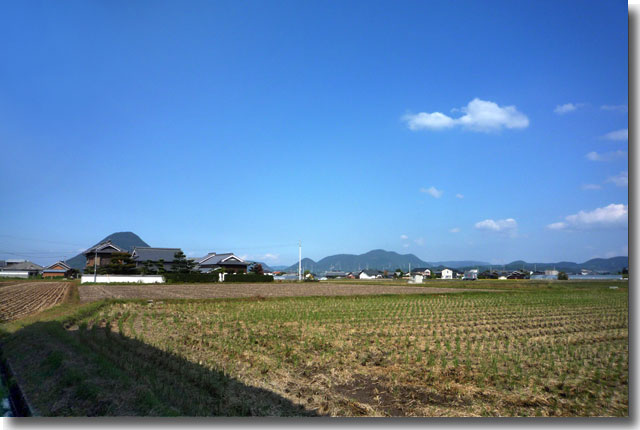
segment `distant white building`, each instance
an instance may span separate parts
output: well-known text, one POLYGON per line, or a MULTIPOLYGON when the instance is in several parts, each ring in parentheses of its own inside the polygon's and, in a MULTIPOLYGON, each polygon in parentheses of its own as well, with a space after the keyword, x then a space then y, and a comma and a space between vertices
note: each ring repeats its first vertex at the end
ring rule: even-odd
POLYGON ((559 271, 554 269, 552 270, 545 270, 545 275, 556 276, 558 275, 559 271))
POLYGON ((441 273, 441 278, 444 279, 453 279, 453 271, 450 269, 443 269, 441 273))
POLYGON ((472 269, 465 272, 464 273, 463 279, 468 280, 474 280, 478 279, 478 270, 476 269, 472 269))
POLYGON ((358 278, 361 279, 373 279, 382 278, 382 275, 379 271, 375 270, 363 270, 359 273, 358 278))
POLYGON ((418 283, 423 283, 425 277, 421 274, 414 274, 413 276, 412 274, 411 280, 408 282, 413 284, 418 283))
POLYGON ((424 276, 425 277, 430 277, 431 275, 431 270, 427 268, 416 268, 411 271, 411 274, 414 275, 419 274, 424 276))

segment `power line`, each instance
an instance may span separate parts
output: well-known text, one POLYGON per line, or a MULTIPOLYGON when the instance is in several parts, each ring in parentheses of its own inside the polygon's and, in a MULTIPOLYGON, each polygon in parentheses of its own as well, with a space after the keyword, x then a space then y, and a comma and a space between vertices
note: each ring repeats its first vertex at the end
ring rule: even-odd
POLYGON ((57 244, 72 246, 85 247, 86 249, 86 244, 82 244, 72 243, 60 241, 54 241, 37 238, 30 238, 4 234, 0 234, 0 237, 5 237, 14 239, 30 241, 39 242, 43 242, 57 244))

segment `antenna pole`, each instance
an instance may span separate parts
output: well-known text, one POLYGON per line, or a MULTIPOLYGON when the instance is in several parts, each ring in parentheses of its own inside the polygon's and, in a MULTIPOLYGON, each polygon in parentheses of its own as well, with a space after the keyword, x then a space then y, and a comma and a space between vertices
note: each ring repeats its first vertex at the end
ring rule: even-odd
POLYGON ((94 283, 96 283, 97 275, 97 245, 95 249, 94 262, 94 283))
POLYGON ((302 279, 301 262, 301 241, 299 241, 299 259, 298 276, 298 280, 301 281, 302 279))

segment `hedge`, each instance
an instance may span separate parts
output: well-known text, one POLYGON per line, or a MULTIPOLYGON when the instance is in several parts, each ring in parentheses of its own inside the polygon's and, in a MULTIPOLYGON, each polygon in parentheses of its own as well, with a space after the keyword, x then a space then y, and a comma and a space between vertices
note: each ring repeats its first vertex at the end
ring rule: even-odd
MULTIPOLYGON (((219 273, 203 273, 195 272, 183 273, 169 272, 163 274, 164 278, 167 283, 211 283, 219 281, 219 273)), ((246 274, 228 274, 225 275, 225 282, 239 282, 243 283, 268 282, 273 282, 273 276, 269 275, 260 275, 252 273, 246 274)))
POLYGON ((273 282, 273 276, 269 275, 263 275, 252 273, 247 274, 226 274, 224 282, 250 283, 253 282, 273 282))
POLYGON ((191 283, 210 283, 219 281, 219 273, 203 273, 195 272, 183 273, 169 272, 163 274, 164 278, 167 283, 176 283, 180 282, 191 283))

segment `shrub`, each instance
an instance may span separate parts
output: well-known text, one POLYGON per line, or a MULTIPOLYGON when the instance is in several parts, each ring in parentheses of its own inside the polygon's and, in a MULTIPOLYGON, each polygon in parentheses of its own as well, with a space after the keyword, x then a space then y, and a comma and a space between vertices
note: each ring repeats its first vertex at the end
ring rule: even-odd
POLYGON ((210 273, 190 272, 186 273, 168 272, 163 274, 164 278, 167 283, 204 283, 219 282, 219 276, 218 272, 210 273))
POLYGON ((567 274, 564 272, 559 272, 557 278, 559 280, 567 280, 569 279, 567 274))
POLYGON ((273 276, 269 275, 262 275, 251 273, 247 274, 226 274, 224 282, 235 282, 239 283, 260 282, 273 282, 273 276))

